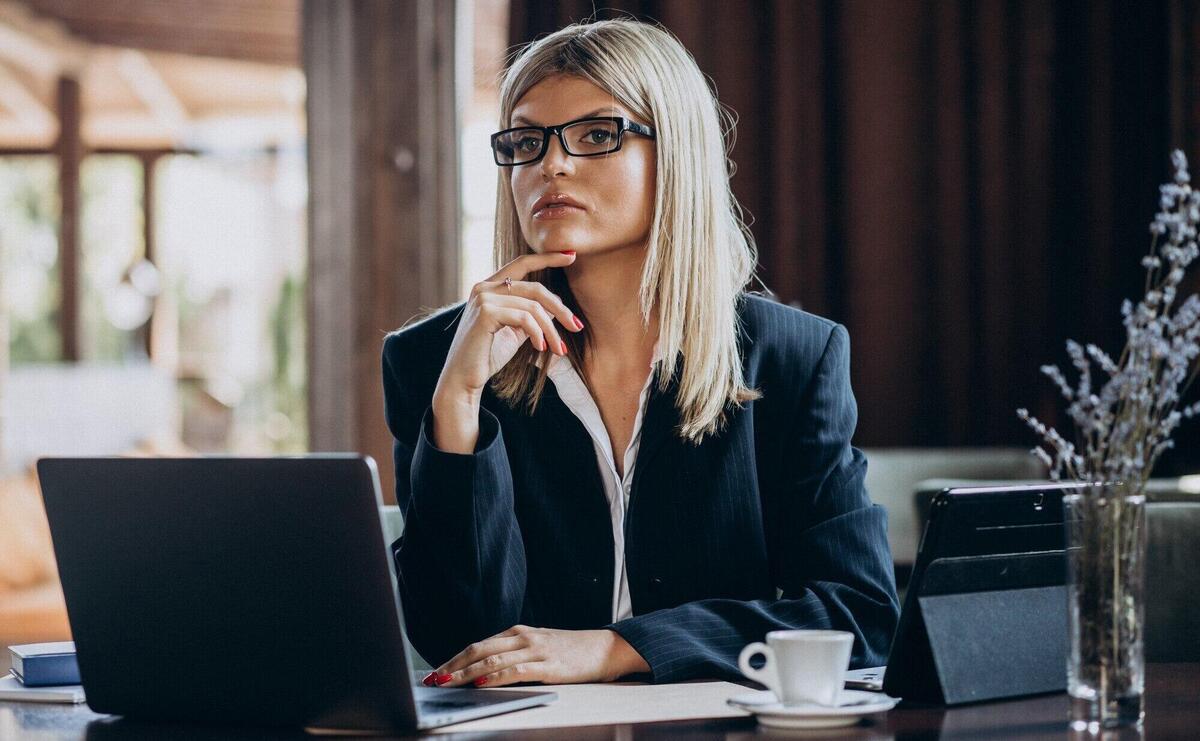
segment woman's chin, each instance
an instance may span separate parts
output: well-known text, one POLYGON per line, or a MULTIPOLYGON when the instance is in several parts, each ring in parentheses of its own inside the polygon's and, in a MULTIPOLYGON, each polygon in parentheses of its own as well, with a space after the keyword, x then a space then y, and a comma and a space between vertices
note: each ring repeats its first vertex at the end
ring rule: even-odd
POLYGON ((548 229, 539 231, 537 243, 539 247, 538 251, 544 253, 574 250, 582 254, 592 242, 589 235, 581 234, 578 230, 562 229, 548 229))

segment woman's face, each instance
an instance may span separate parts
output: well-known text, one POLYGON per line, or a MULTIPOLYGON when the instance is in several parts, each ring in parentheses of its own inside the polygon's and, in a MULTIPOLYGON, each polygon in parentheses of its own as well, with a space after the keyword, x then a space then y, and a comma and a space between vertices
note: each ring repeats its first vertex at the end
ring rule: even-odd
MULTIPOLYGON (((509 168, 512 192, 522 233, 535 253, 576 250, 580 257, 629 248, 644 249, 653 215, 656 168, 653 139, 626 131, 619 151, 597 157, 577 157, 566 155, 557 136, 551 138, 545 155, 540 161, 509 168), (581 207, 533 210, 541 197, 563 193, 581 207)), ((582 78, 560 75, 547 78, 533 87, 516 103, 509 126, 533 125, 550 126, 592 116, 622 116, 642 124, 650 123, 636 118, 599 87, 582 78)))

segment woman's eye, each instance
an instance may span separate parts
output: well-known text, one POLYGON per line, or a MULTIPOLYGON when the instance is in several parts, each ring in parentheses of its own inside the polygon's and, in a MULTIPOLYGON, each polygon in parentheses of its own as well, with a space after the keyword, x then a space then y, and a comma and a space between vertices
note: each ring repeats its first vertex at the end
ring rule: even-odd
POLYGON ((526 152, 534 151, 541 144, 535 137, 523 137, 516 142, 516 149, 526 152))
POLYGON ((612 137, 612 132, 605 129, 593 129, 584 136, 589 140, 590 143, 599 144, 608 142, 612 137))

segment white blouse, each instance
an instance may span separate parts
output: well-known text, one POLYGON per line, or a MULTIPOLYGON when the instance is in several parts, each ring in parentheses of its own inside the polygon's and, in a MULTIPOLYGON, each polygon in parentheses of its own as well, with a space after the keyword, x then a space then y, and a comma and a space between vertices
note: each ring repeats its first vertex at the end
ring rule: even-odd
MULTIPOLYGON (((619 475, 614 460, 611 441, 595 401, 569 359, 551 354, 548 376, 565 405, 580 421, 591 437, 597 458, 598 468, 608 502, 612 525, 614 548, 614 570, 612 608, 612 622, 632 616, 632 611, 627 574, 625 566, 624 525, 640 441, 642 422, 652 375, 653 362, 647 370, 647 378, 640 393, 638 409, 634 424, 634 433, 623 457, 624 476, 619 475)), ((498 358, 511 357, 511 352, 527 338, 523 331, 505 327, 496 333, 492 351, 492 372, 499 369, 498 358)), ((659 352, 656 345, 654 356, 659 352)))

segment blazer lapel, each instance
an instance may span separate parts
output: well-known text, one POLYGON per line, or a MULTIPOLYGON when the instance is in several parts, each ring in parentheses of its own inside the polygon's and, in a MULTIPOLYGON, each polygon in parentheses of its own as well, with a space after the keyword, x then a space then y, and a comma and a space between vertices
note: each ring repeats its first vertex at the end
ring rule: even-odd
POLYGON ((657 378, 652 380, 646 411, 643 416, 640 442, 636 459, 634 475, 636 481, 665 441, 673 435, 679 423, 679 416, 674 404, 678 387, 678 375, 682 360, 677 365, 668 387, 664 392, 658 389, 657 378))

